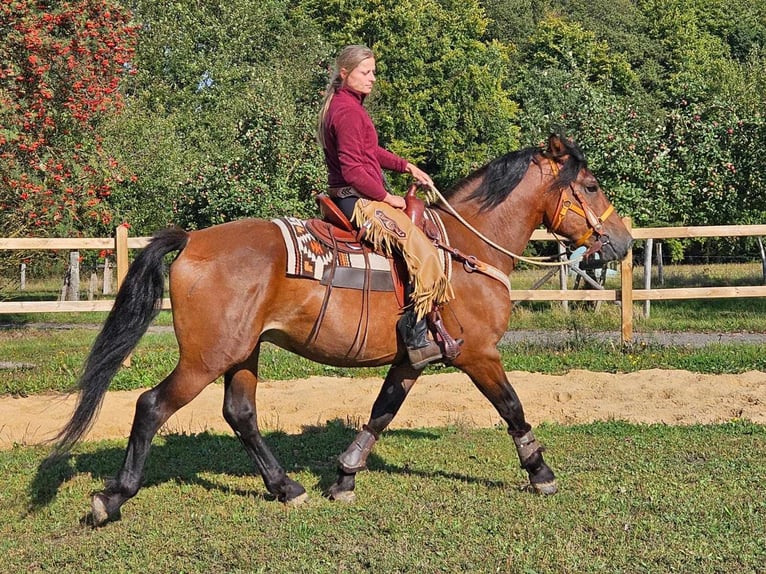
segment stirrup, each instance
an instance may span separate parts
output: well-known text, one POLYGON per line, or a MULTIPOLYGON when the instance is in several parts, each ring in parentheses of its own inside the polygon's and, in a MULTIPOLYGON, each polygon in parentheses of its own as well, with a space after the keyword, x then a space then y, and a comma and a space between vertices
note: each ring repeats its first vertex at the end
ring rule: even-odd
POLYGON ((436 333, 438 341, 442 349, 443 356, 446 360, 453 361, 460 353, 460 346, 464 343, 463 339, 454 339, 447 331, 443 324, 438 305, 434 305, 434 307, 427 317, 429 323, 433 328, 436 333))

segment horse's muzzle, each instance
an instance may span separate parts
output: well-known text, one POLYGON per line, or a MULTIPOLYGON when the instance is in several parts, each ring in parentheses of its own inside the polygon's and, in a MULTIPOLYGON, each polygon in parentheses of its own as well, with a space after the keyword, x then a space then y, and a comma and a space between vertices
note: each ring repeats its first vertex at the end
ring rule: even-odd
POLYGON ((611 261, 621 261, 627 254, 633 243, 633 238, 626 242, 613 242, 608 235, 602 235, 586 251, 580 264, 581 269, 592 269, 601 267, 605 263, 611 261))

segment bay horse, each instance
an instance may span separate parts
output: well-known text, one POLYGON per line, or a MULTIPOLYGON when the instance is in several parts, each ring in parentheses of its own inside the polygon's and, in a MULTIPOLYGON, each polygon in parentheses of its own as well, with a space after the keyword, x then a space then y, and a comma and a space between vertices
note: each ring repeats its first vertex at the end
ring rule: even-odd
MULTIPOLYGON (((116 477, 92 497, 92 521, 98 526, 118 517, 121 505, 139 492, 152 439, 169 417, 222 375, 225 388, 223 414, 259 471, 269 493, 286 504, 298 504, 306 498, 305 488, 290 478, 270 450, 259 431, 256 406, 259 350, 266 341, 316 362, 342 367, 391 365, 367 423, 339 459, 338 476, 327 495, 336 500, 353 500, 356 474, 363 468, 375 442, 392 420, 421 372, 410 365, 403 342, 397 335, 396 322, 402 310, 392 292, 365 293, 371 313, 365 347, 351 355, 356 327, 350 328, 347 318, 359 316, 363 298, 361 290, 335 289, 318 335, 309 337, 322 306, 325 287, 313 280, 286 276, 286 248, 276 223, 248 218, 190 232, 175 228, 159 231, 131 265, 111 311, 93 345, 78 382, 79 396, 73 415, 57 437, 56 454, 65 453, 90 429, 113 377, 155 317, 164 292, 164 257, 178 252, 170 268, 169 290, 179 353, 178 364, 164 380, 139 396, 124 461, 116 477)), ((534 491, 545 494, 556 493, 555 475, 543 460, 542 449, 526 420, 520 400, 507 378, 496 346, 509 325, 511 305, 507 278, 535 228, 542 224, 557 235, 599 254, 601 262, 624 258, 632 242, 631 235, 601 189, 576 143, 554 134, 545 146, 514 151, 485 165, 455 185, 434 208, 440 213, 452 247, 506 277, 476 272, 478 266, 456 260, 452 264, 452 284, 455 296, 442 313, 446 329, 464 339, 460 353, 450 364, 467 374, 503 418, 534 491)))

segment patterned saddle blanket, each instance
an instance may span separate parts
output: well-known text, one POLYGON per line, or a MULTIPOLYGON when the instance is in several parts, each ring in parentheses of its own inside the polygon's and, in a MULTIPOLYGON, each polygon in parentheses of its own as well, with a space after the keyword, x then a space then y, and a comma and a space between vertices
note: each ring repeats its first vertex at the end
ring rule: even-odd
MULTIPOLYGON (((393 257, 374 252, 362 244, 346 244, 343 249, 336 249, 311 231, 313 220, 303 220, 292 217, 283 217, 271 220, 280 228, 287 252, 286 275, 317 280, 324 285, 357 289, 369 289, 375 291, 394 291, 397 261, 393 257)), ((446 232, 438 215, 431 210, 426 210, 426 219, 434 224, 440 235, 443 243, 448 244, 446 232)), ((442 266, 449 280, 451 268, 449 252, 440 251, 442 266)))

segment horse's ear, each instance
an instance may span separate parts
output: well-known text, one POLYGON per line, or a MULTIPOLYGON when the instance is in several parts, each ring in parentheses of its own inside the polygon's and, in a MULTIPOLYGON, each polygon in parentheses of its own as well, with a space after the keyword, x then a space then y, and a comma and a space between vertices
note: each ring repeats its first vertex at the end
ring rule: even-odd
POLYGON ((560 136, 557 134, 553 134, 549 136, 547 153, 548 152, 549 156, 557 160, 561 159, 568 154, 567 148, 562 141, 560 136))

